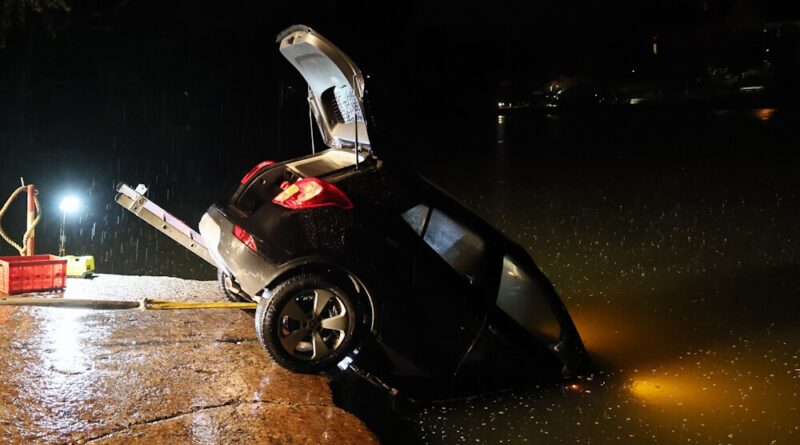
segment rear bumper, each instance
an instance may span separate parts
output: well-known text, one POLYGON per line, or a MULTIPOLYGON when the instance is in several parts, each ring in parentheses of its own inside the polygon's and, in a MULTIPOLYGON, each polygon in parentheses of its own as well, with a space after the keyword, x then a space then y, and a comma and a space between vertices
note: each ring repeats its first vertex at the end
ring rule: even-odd
POLYGON ((241 288, 247 295, 252 296, 258 295, 277 273, 277 268, 257 253, 251 250, 243 243, 233 235, 234 225, 217 205, 212 205, 200 220, 199 229, 211 256, 224 271, 234 278, 241 288))

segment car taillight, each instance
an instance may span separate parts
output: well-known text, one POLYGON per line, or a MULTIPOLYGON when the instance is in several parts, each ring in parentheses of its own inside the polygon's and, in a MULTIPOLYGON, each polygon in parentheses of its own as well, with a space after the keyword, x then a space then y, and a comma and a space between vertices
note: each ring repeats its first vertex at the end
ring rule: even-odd
POLYGON ((302 209, 327 206, 334 206, 346 209, 351 209, 353 205, 349 198, 338 188, 332 184, 313 177, 311 178, 303 178, 288 186, 272 200, 274 203, 290 209, 302 209))
POLYGON ((238 239, 249 248, 254 251, 257 251, 256 245, 254 240, 251 235, 247 233, 244 229, 237 225, 234 225, 234 236, 238 239))
POLYGON ((241 180, 241 184, 245 184, 259 171, 264 167, 274 164, 275 162, 271 160, 267 160, 262 162, 258 164, 249 171, 241 180))

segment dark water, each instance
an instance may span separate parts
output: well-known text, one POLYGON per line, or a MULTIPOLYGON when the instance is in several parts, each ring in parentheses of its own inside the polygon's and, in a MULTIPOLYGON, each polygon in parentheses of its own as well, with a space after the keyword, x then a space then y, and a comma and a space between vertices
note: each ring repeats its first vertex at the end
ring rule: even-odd
MULTIPOLYGON (((516 115, 493 118, 494 142, 485 150, 469 150, 467 156, 450 156, 418 163, 427 175, 457 196, 527 249, 556 286, 573 317, 598 371, 575 384, 542 385, 465 401, 424 405, 411 410, 399 424, 413 442, 436 444, 465 443, 798 443, 800 439, 800 260, 797 241, 800 236, 799 115, 778 109, 685 112, 657 111, 586 115, 516 115)), ((399 436, 383 435, 387 443, 399 436)))

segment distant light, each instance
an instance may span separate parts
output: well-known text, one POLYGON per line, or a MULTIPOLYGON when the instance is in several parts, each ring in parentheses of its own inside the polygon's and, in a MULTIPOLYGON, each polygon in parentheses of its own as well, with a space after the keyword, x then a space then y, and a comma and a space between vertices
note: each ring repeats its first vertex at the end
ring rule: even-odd
POLYGON ((67 213, 72 213, 78 209, 80 205, 80 201, 76 197, 72 196, 67 196, 60 202, 59 208, 62 212, 67 213))
POLYGON ((632 68, 631 73, 635 73, 635 69, 633 69, 632 68))
POLYGON ((764 90, 764 86, 762 85, 754 85, 752 86, 748 86, 740 87, 740 92, 748 93, 753 92, 764 90))
POLYGON ((762 109, 757 109, 755 110, 755 114, 758 119, 762 121, 769 121, 774 115, 776 111, 776 109, 772 108, 760 108, 762 109))

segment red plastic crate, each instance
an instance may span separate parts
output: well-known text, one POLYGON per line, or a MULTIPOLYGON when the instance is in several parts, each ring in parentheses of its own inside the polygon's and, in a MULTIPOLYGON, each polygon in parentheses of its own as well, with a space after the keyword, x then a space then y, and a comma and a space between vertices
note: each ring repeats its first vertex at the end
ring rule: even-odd
POLYGON ((66 284, 66 260, 53 255, 34 255, 32 256, 8 256, 0 257, 0 293, 11 294, 16 294, 28 292, 63 289, 66 284))

